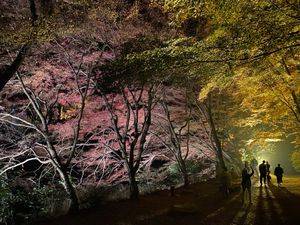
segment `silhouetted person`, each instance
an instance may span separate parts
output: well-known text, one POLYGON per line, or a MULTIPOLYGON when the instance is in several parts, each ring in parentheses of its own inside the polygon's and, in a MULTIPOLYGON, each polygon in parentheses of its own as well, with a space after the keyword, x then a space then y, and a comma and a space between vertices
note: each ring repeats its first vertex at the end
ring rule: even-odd
POLYGON ((282 179, 284 171, 283 170, 280 166, 280 164, 278 164, 278 165, 275 169, 274 173, 277 179, 277 183, 279 187, 282 182, 283 182, 282 179))
POLYGON ((271 177, 270 172, 270 163, 269 165, 268 161, 266 161, 266 176, 268 187, 270 184, 271 177))
POLYGON ((266 167, 267 175, 270 171, 270 163, 269 165, 268 161, 266 161, 266 167))
POLYGON ((262 164, 259 165, 260 179, 260 186, 262 186, 262 180, 264 181, 264 185, 266 185, 266 181, 267 169, 265 162, 265 160, 263 160, 262 164))
POLYGON ((253 169, 255 173, 255 176, 258 177, 259 177, 259 173, 257 168, 258 164, 258 162, 254 157, 251 161, 251 166, 253 169))
POLYGON ((249 196, 249 203, 252 204, 251 191, 251 177, 254 173, 254 171, 252 167, 251 168, 251 172, 250 174, 250 169, 248 163, 249 162, 245 162, 245 166, 243 170, 242 171, 242 187, 243 191, 242 202, 244 205, 245 193, 247 189, 249 196))

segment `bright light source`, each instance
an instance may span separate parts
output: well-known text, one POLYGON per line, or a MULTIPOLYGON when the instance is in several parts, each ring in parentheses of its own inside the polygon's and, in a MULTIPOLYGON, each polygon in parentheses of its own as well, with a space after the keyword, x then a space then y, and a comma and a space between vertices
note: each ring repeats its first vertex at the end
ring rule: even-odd
POLYGON ((273 138, 268 138, 264 140, 266 141, 264 142, 280 142, 283 140, 279 139, 273 138))

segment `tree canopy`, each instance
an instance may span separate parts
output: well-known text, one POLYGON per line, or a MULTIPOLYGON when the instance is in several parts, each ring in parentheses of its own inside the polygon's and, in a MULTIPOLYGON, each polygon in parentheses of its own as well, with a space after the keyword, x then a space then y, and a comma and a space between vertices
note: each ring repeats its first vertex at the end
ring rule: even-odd
POLYGON ((214 1, 158 0, 151 3, 160 6, 169 15, 170 25, 179 31, 179 36, 165 41, 160 45, 144 51, 131 52, 122 57, 124 68, 129 68, 133 65, 139 65, 132 70, 137 73, 146 72, 155 72, 171 74, 174 79, 176 74, 182 76, 197 77, 201 91, 199 96, 200 100, 206 99, 209 93, 213 93, 216 98, 230 98, 240 106, 233 108, 227 106, 225 118, 229 122, 220 126, 224 131, 228 125, 234 130, 233 126, 248 133, 252 133, 244 143, 249 142, 265 144, 272 139, 286 138, 292 136, 295 144, 299 143, 299 67, 299 59, 300 9, 298 1, 214 1))

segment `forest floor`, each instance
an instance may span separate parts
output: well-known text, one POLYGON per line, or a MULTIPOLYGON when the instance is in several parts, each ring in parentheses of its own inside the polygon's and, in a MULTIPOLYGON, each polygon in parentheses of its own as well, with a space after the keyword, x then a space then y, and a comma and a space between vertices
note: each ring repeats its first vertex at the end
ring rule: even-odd
MULTIPOLYGON (((138 201, 132 201, 126 200, 118 202, 109 203, 97 208, 90 210, 83 211, 76 215, 60 217, 54 220, 41 223, 38 225, 300 225, 300 176, 289 176, 284 178, 284 182, 281 187, 277 187, 277 184, 271 182, 270 186, 264 186, 260 187, 258 180, 254 178, 252 182, 252 199, 253 204, 249 204, 247 200, 242 204, 241 197, 241 193, 238 180, 235 184, 236 188, 233 190, 228 199, 224 198, 218 189, 218 185, 215 180, 183 187, 175 190, 175 196, 171 196, 169 191, 158 191, 148 195, 142 196, 138 201)), ((277 178, 273 177, 271 181, 275 182, 277 178)))

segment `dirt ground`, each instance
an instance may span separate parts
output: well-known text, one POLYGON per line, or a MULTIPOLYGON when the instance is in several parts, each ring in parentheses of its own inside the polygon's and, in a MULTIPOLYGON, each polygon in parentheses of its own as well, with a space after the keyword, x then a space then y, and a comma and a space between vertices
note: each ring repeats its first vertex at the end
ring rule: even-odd
MULTIPOLYGON (((132 201, 126 200, 107 204, 91 210, 83 211, 76 215, 60 217, 55 220, 39 223, 39 225, 125 225, 300 225, 300 176, 290 176, 284 178, 284 182, 281 188, 271 182, 270 186, 260 186, 256 178, 253 179, 252 196, 253 204, 249 204, 248 199, 243 205, 241 199, 241 193, 239 187, 239 182, 237 182, 228 199, 224 198, 218 189, 216 181, 212 180, 208 182, 192 185, 186 188, 180 188, 175 190, 175 196, 171 196, 169 191, 159 191, 142 197, 137 201, 132 201)), ((272 181, 275 182, 274 176, 272 181)))

